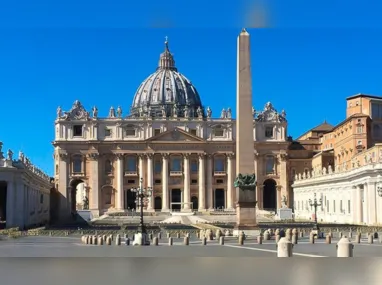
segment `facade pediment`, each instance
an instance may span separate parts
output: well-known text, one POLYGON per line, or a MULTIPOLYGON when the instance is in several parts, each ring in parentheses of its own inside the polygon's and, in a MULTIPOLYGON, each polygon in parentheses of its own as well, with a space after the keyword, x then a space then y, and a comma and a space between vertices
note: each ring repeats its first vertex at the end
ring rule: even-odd
POLYGON ((286 113, 287 112, 283 111, 279 114, 276 109, 273 106, 271 102, 269 102, 265 104, 264 110, 258 113, 255 113, 255 120, 256 122, 260 122, 279 123, 286 122, 286 113))
POLYGON ((170 130, 169 130, 162 133, 147 140, 150 142, 205 142, 203 139, 177 128, 174 129, 170 130))

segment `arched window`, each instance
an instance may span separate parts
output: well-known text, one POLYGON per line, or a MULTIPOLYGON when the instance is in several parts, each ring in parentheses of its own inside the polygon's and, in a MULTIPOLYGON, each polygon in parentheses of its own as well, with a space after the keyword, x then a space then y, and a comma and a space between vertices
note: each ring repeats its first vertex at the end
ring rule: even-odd
POLYGON ((273 156, 267 156, 266 159, 266 174, 273 174, 274 172, 275 160, 273 156))
POLYGON ((80 156, 74 156, 73 159, 73 173, 82 173, 82 157, 80 156))
POLYGON ((112 163, 108 158, 105 162, 105 173, 107 174, 111 174, 112 172, 112 163))

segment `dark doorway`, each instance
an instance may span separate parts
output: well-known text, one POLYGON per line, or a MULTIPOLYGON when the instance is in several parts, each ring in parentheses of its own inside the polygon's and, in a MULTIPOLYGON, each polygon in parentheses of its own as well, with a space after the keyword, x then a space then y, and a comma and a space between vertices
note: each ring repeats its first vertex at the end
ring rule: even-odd
POLYGON ((71 188, 70 197, 71 205, 70 210, 71 208, 71 213, 74 214, 77 212, 77 202, 80 203, 84 202, 82 201, 77 201, 77 188, 79 184, 84 183, 83 181, 78 179, 79 180, 73 180, 70 184, 71 188))
POLYGON ((3 181, 0 181, 0 229, 2 229, 6 228, 6 223, 7 201, 7 183, 3 181))
POLYGON ((158 196, 156 198, 155 196, 154 204, 154 208, 157 212, 157 210, 161 210, 162 208, 162 198, 158 196))
MULTIPOLYGON (((179 189, 172 189, 171 194, 171 203, 181 203, 181 190, 179 189)), ((181 209, 181 204, 171 204, 171 210, 176 210, 180 211, 181 209)))
POLYGON ((198 210, 198 197, 194 196, 192 196, 191 199, 192 204, 193 208, 193 210, 198 210))
POLYGON ((276 210, 277 204, 277 198, 276 181, 272 179, 266 179, 268 180, 264 181, 263 196, 263 209, 266 210, 276 210))
POLYGON ((224 209, 225 207, 225 193, 224 189, 216 189, 215 192, 215 208, 218 209, 224 209))
POLYGON ((127 189, 125 195, 126 193, 125 198, 126 199, 125 204, 127 207, 127 209, 132 210, 132 209, 136 210, 136 192, 133 192, 129 189, 127 189))

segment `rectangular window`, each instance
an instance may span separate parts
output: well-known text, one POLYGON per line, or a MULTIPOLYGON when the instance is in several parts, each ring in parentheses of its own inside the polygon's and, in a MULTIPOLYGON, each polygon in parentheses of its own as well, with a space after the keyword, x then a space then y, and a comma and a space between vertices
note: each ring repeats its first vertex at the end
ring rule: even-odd
POLYGON ((222 158, 215 158, 214 161, 214 171, 217 172, 221 172, 225 171, 225 160, 222 158))
POLYGON ((272 174, 274 173, 274 169, 275 163, 274 158, 273 156, 269 156, 267 157, 266 158, 266 174, 272 174))
POLYGON ((333 213, 336 213, 336 203, 334 202, 336 202, 334 199, 333 204, 333 213))
POLYGON ((326 203, 327 208, 327 212, 330 212, 330 204, 328 199, 327 201, 327 205, 326 203))
POLYGON ((105 137, 110 137, 111 135, 111 129, 105 129, 105 137))
POLYGON ((194 173, 198 172, 198 161, 194 160, 192 160, 191 163, 191 172, 194 173))
POLYGON ((351 202, 352 201, 348 200, 348 211, 349 215, 351 211, 351 202))
POLYGON ((128 184, 135 184, 135 180, 128 180, 128 184))
POLYGON ((137 170, 137 161, 135 156, 128 156, 130 157, 126 157, 126 167, 125 171, 130 172, 136 172, 137 170))
POLYGON ((224 182, 224 180, 222 179, 217 179, 216 182, 216 184, 223 184, 224 182))
POLYGON ((82 173, 82 158, 80 157, 74 157, 73 160, 73 173, 82 173))
POLYGON ((191 129, 189 130, 190 134, 191 134, 195 136, 198 135, 196 133, 196 129, 191 129))
POLYGON ((221 128, 215 128, 214 131, 214 136, 217 137, 223 137, 224 135, 224 130, 221 128))
POLYGON ((363 133, 363 126, 358 126, 357 129, 357 133, 359 134, 363 133))
POLYGON ((181 158, 179 157, 174 157, 173 159, 172 157, 171 166, 171 170, 169 171, 173 171, 178 172, 182 171, 181 158))
POLYGON ((265 132, 265 137, 268 138, 273 138, 273 127, 266 127, 265 132))
POLYGON ((154 136, 156 136, 160 134, 161 132, 161 130, 159 129, 154 129, 154 136))
POLYGON ((342 200, 340 200, 340 210, 341 214, 343 211, 343 207, 342 200))
POLYGON ((196 179, 192 179, 191 182, 191 184, 197 184, 198 182, 198 180, 196 179))
POLYGON ((81 125, 74 125, 73 128, 73 136, 76 137, 82 137, 83 135, 83 126, 81 125))
POLYGON ((126 129, 125 132, 126 136, 129 137, 135 137, 136 135, 136 130, 134 129, 126 129))
POLYGON ((155 182, 155 184, 161 184, 161 180, 160 179, 156 179, 155 182))
POLYGON ((156 174, 160 174, 161 172, 162 165, 161 161, 157 160, 155 162, 154 170, 156 174))

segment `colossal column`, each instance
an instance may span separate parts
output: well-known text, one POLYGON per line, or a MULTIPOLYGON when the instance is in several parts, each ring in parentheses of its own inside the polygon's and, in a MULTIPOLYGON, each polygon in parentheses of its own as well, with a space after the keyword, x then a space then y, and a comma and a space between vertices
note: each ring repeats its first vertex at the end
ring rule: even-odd
POLYGON ((198 196, 199 211, 205 211, 206 208, 205 203, 205 198, 206 194, 205 187, 205 159, 204 161, 205 155, 206 154, 202 153, 200 154, 199 155, 199 170, 198 168, 199 176, 199 180, 198 178, 199 186, 199 198, 198 196))
POLYGON ((236 188, 236 197, 237 201, 236 208, 236 212, 237 220, 234 234, 237 235, 240 231, 244 231, 250 234, 255 234, 258 230, 256 219, 256 182, 254 166, 254 145, 253 132, 248 130, 253 130, 252 101, 252 88, 251 75, 250 52, 250 35, 244 28, 240 34, 237 41, 237 104, 236 143, 236 169, 237 177, 234 184, 236 188))
POLYGON ((124 208, 123 205, 123 194, 124 188, 123 190, 124 178, 124 155, 120 153, 118 154, 116 154, 117 162, 117 186, 116 207, 118 210, 122 210, 124 208))
POLYGON ((154 189, 153 184, 154 180, 153 169, 153 154, 149 153, 148 155, 147 153, 147 187, 151 188, 153 190, 152 195, 152 196, 148 198, 148 203, 147 210, 149 211, 153 211, 154 209, 153 200, 154 202, 154 189))
POLYGON ((168 212, 169 210, 169 202, 168 183, 168 159, 169 155, 167 153, 163 153, 162 156, 162 211, 164 212, 168 212))
POLYGON ((91 194, 89 200, 89 208, 91 211, 94 217, 98 217, 99 215, 99 194, 100 196, 99 187, 99 154, 97 153, 90 153, 86 156, 91 162, 91 175, 90 184, 91 194))
POLYGON ((184 191, 183 202, 185 203, 183 208, 185 211, 189 211, 190 209, 190 204, 189 206, 190 200, 190 177, 189 158, 189 154, 183 154, 184 162, 184 191))

